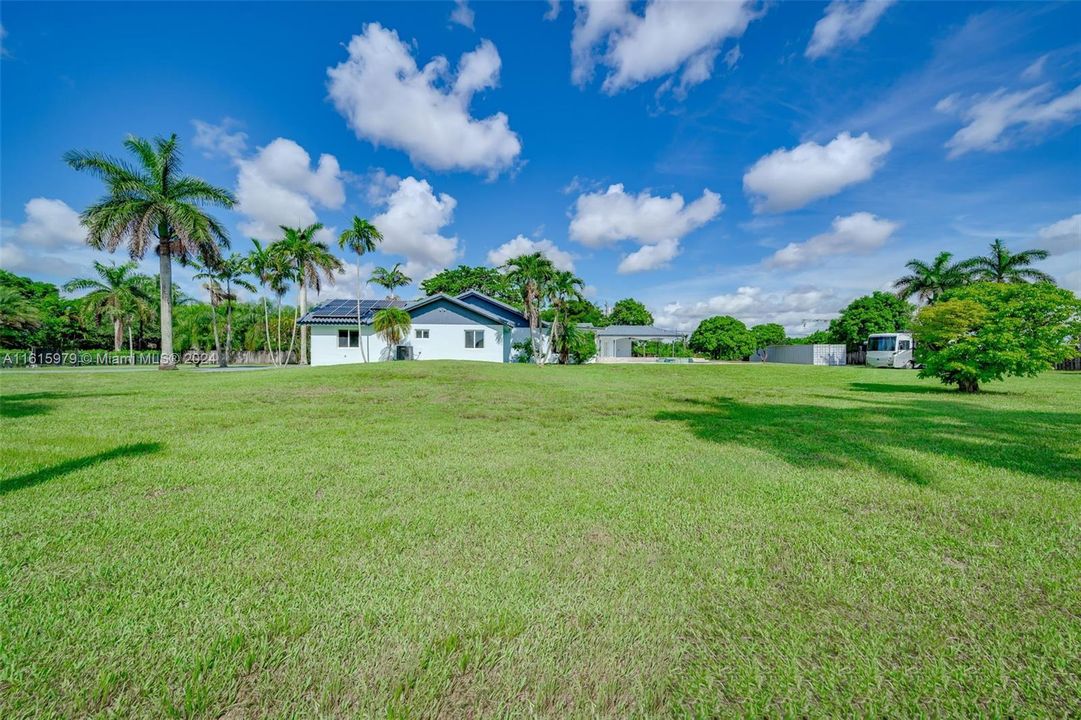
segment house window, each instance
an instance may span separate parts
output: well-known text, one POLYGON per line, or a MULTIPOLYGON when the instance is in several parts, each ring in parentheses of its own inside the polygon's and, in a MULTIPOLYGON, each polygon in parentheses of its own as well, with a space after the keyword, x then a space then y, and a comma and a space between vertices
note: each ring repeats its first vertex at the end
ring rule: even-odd
POLYGON ((359 334, 357 330, 338 329, 338 348, 354 347, 353 348, 359 347, 359 334))
POLYGON ((484 330, 465 330, 465 347, 468 349, 482 349, 484 346, 484 330))
POLYGON ((415 332, 415 337, 418 339, 429 339, 429 329, 417 329, 415 332))

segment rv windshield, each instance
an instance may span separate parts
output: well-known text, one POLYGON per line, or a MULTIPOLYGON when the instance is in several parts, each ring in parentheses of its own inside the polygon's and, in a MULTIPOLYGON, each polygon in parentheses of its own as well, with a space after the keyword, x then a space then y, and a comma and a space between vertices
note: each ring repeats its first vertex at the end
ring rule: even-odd
POLYGON ((868 344, 868 351, 893 351, 895 347, 896 338, 892 336, 887 336, 883 337, 870 337, 868 344))

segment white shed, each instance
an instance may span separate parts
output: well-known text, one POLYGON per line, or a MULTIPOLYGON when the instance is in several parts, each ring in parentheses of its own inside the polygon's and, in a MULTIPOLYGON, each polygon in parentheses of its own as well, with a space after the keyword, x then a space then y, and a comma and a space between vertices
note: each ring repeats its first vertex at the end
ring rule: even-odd
POLYGON ((771 345, 755 353, 751 358, 751 362, 761 362, 818 365, 846 365, 846 346, 842 344, 803 344, 801 345, 771 345))

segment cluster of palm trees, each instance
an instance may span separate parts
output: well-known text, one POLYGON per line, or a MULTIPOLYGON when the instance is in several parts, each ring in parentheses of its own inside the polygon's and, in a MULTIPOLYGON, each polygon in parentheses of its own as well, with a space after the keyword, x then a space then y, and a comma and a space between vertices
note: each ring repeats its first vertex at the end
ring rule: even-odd
MULTIPOLYGON (((282 363, 282 301, 292 284, 297 286, 299 311, 295 309, 286 358, 291 357, 298 332, 297 320, 307 312, 309 289, 319 293, 324 283, 332 284, 345 266, 318 237, 324 226, 317 222, 304 227, 281 227, 282 237, 265 246, 256 239, 249 255, 221 255, 230 246, 226 229, 205 209, 209 206, 232 208, 236 201, 232 193, 193 176, 182 175, 178 137, 147 139, 130 136, 123 143, 133 159, 129 161, 96 152, 70 151, 64 158, 71 167, 102 179, 107 194, 81 214, 91 247, 112 252, 124 246, 133 261, 122 265, 94 263, 98 278, 75 279, 64 287, 68 291, 90 290, 86 307, 99 321, 105 317, 114 323, 114 349, 121 349, 124 329, 152 308, 154 278, 136 273, 136 262, 152 250, 159 256, 160 272, 157 279, 161 334, 161 369, 175 369, 172 314, 178 298, 172 283, 172 260, 195 267, 213 308, 213 333, 220 365, 226 365, 232 346, 232 310, 237 288, 257 292, 257 285, 270 290, 277 299, 277 337, 275 363, 282 363), (219 332, 217 308, 225 306, 225 332, 219 332)), ((339 235, 339 247, 356 253, 358 298, 362 285, 360 258, 375 249, 384 237, 371 222, 355 216, 350 227, 339 235)), ((369 282, 385 287, 392 299, 396 289, 413 281, 396 265, 392 268, 376 268, 369 282)), ((299 328, 301 365, 307 363, 309 339, 305 328, 299 328)), ((271 348, 269 305, 263 296, 265 343, 271 348)), ((400 325, 401 317, 393 313, 382 324, 400 325)), ((362 320, 358 303, 358 335, 362 320)))
POLYGON ((525 312, 530 324, 530 338, 532 357, 537 364, 543 365, 551 352, 555 353, 561 364, 567 364, 574 349, 584 339, 583 334, 569 316, 570 302, 582 300, 583 281, 571 272, 557 269, 549 259, 540 253, 531 253, 509 260, 504 267, 508 278, 520 291, 525 312), (547 340, 541 330, 540 314, 547 304, 553 312, 547 340))
POLYGON ((1047 258, 1049 253, 1045 250, 1035 249, 1012 253, 1001 240, 996 239, 991 243, 989 255, 954 262, 952 253, 941 251, 930 264, 914 258, 905 265, 911 272, 895 281, 894 288, 902 300, 915 296, 923 303, 932 304, 948 290, 974 282, 1018 283, 1023 282, 1054 282, 1052 277, 1030 266, 1035 262, 1047 258))

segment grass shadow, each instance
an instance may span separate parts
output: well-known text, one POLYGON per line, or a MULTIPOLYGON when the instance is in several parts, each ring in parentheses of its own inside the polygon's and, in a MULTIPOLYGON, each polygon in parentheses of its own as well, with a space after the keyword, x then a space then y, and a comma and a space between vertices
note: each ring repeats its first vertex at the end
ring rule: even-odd
MULTIPOLYGON (((954 388, 941 385, 909 385, 882 383, 860 382, 850 383, 849 388, 854 391, 863 392, 897 394, 909 393, 918 394, 929 394, 957 396, 965 396, 954 388)), ((1008 395, 1008 392, 999 390, 986 390, 981 388, 979 395, 1008 395)))
POLYGON ((63 476, 67 474, 119 458, 141 456, 159 452, 164 448, 160 442, 150 442, 124 445, 92 455, 73 459, 52 465, 33 472, 0 480, 0 495, 37 485, 63 476))
POLYGON ((928 454, 1030 474, 1050 480, 1081 482, 1081 460, 1065 451, 1063 429, 1081 426, 1081 414, 990 409, 938 400, 911 402, 867 402, 851 408, 800 404, 755 404, 719 397, 709 401, 687 400, 688 409, 656 413, 655 420, 684 423, 697 437, 719 443, 732 443, 764 450, 799 468, 866 471, 867 466, 923 486, 935 481, 934 473, 917 461, 904 458, 906 453, 928 454))
POLYGON ((0 394, 0 417, 7 418, 18 418, 49 413, 53 408, 56 401, 85 398, 98 398, 126 396, 132 393, 77 393, 55 392, 36 392, 17 394, 0 394))

